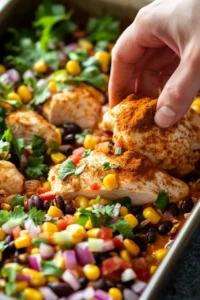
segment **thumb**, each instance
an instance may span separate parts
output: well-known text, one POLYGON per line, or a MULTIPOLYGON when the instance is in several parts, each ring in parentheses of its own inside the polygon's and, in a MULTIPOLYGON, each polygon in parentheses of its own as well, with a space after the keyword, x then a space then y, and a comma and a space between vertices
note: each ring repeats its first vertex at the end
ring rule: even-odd
POLYGON ((200 72, 199 63, 196 59, 194 62, 187 60, 182 60, 178 67, 169 80, 166 84, 158 100, 157 106, 157 110, 155 116, 155 123, 159 126, 165 128, 171 126, 180 120, 184 115, 187 111, 195 97, 200 87, 200 72))

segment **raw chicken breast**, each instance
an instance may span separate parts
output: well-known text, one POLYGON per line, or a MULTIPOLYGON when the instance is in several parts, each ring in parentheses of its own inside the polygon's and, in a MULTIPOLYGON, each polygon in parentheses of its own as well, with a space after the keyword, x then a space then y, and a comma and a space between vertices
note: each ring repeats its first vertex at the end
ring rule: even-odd
POLYGON ((113 131, 113 139, 115 143, 126 149, 145 155, 155 163, 167 170, 174 170, 177 174, 181 176, 190 172, 194 169, 195 163, 199 158, 199 154, 198 150, 200 149, 200 115, 190 108, 185 117, 172 127, 166 129, 160 128, 154 123, 154 117, 156 109, 157 99, 145 98, 138 99, 135 95, 130 95, 115 107, 104 114, 103 121, 100 127, 105 130, 113 131))
POLYGON ((26 144, 30 144, 33 136, 36 135, 43 137, 46 141, 47 145, 51 142, 55 142, 58 143, 58 137, 56 133, 56 128, 48 122, 41 116, 35 112, 27 110, 19 110, 14 112, 13 112, 9 115, 6 118, 6 124, 9 129, 10 127, 10 129, 12 133, 15 138, 24 138, 26 143, 26 144))
POLYGON ((86 85, 80 85, 82 86, 75 87, 71 90, 66 91, 62 93, 58 93, 53 96, 43 107, 43 112, 44 116, 48 119, 48 121, 56 125, 60 125, 66 123, 74 123, 78 125, 83 129, 90 129, 94 127, 98 120, 99 115, 101 110, 101 106, 104 101, 104 97, 103 94, 94 88, 86 85))
POLYGON ((23 189, 24 179, 23 175, 18 171, 14 164, 8 161, 2 160, 0 160, 0 193, 1 195, 12 194, 16 194, 21 193, 23 189))
POLYGON ((128 151, 121 155, 108 154, 96 151, 92 151, 88 157, 83 159, 78 163, 77 168, 86 164, 86 166, 79 178, 72 174, 68 176, 63 180, 61 180, 57 177, 60 165, 56 165, 50 170, 48 178, 54 191, 60 195, 66 200, 74 199, 77 195, 82 195, 90 198, 94 198, 98 195, 113 200, 126 196, 130 197, 134 205, 141 205, 148 203, 155 202, 159 191, 164 189, 168 194, 172 201, 177 201, 187 196, 189 190, 187 185, 180 180, 172 177, 159 167, 154 165, 150 160, 141 155, 128 151), (109 174, 115 174, 118 182, 118 188, 108 191, 103 184, 101 177, 109 174), (111 167, 114 164, 119 164, 118 168, 113 169, 106 171, 103 166, 104 162, 109 162, 111 167), (98 184, 99 190, 93 191, 91 187, 94 183, 98 184))

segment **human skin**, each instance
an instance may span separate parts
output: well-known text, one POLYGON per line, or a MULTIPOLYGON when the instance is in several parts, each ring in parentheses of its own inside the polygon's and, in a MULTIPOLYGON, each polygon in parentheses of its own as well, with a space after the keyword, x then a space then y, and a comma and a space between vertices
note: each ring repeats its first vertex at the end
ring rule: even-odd
POLYGON ((140 10, 135 20, 121 35, 113 49, 112 54, 112 63, 109 90, 110 108, 117 104, 129 94, 136 92, 142 95, 149 96, 158 97, 157 109, 155 116, 155 121, 158 126, 165 128, 171 126, 181 119, 190 106, 200 87, 200 41, 199 37, 200 21, 200 1, 196 0, 156 0, 156 1, 140 10), (158 96, 158 87, 162 85, 162 93, 158 96))

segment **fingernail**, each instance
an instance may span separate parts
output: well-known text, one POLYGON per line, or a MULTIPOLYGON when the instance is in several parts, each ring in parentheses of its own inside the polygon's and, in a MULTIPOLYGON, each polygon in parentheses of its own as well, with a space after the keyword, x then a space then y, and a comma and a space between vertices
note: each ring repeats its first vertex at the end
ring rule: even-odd
POLYGON ((170 126, 171 125, 172 125, 175 120, 176 116, 176 114, 173 110, 166 106, 162 106, 156 113, 154 118, 155 122, 158 126, 163 127, 165 128, 170 126))

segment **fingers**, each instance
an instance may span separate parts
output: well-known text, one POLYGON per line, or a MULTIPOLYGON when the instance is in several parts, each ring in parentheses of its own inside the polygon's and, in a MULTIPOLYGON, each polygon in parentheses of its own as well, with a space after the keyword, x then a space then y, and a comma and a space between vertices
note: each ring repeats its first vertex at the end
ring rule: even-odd
POLYGON ((192 62, 183 58, 178 67, 169 80, 166 84, 158 100, 157 107, 157 111, 155 117, 155 121, 158 126, 165 128, 171 126, 181 119, 187 111, 191 104, 199 89, 200 85, 199 59, 192 62))

